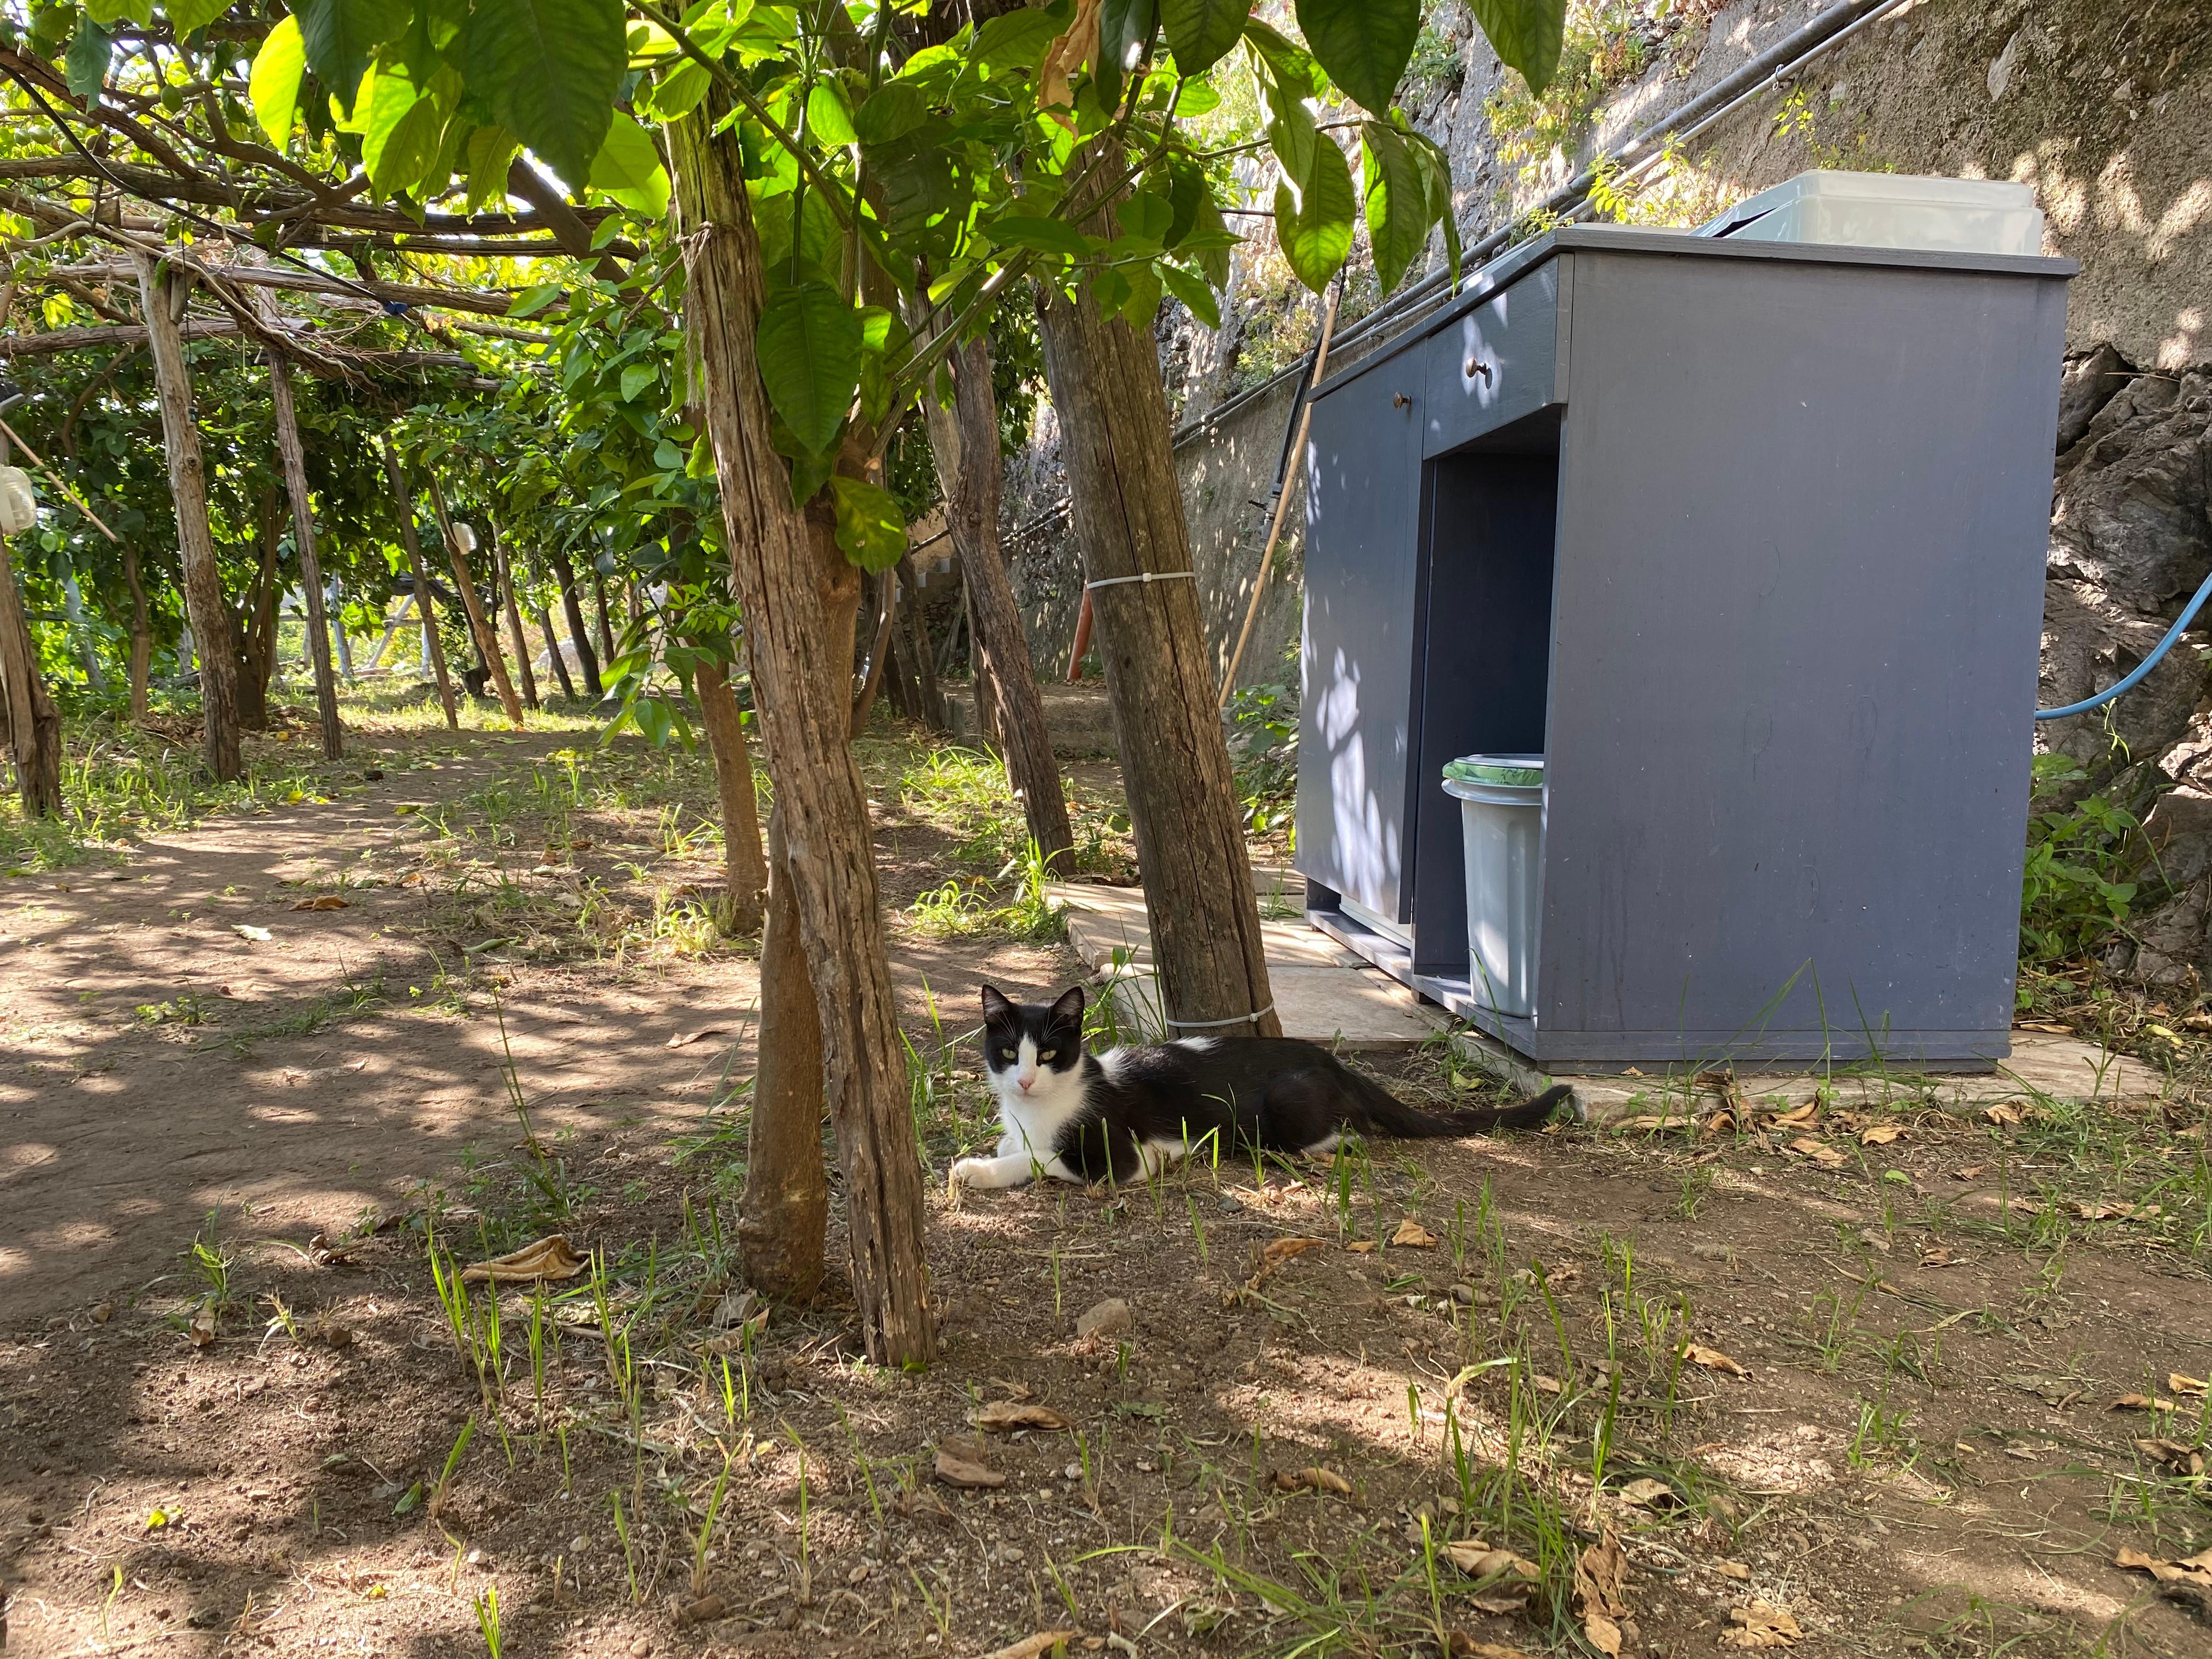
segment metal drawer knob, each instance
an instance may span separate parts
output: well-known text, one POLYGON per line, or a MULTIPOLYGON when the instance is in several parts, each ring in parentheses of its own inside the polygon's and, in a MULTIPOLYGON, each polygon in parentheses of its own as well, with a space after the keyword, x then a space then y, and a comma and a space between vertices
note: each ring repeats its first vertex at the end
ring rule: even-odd
POLYGON ((1392 401, 1394 408, 1402 409, 1409 406, 1412 401, 1410 396, 1402 392, 1394 393, 1392 401))
POLYGON ((1476 356, 1470 356, 1467 361, 1464 371, 1465 377, 1471 380, 1478 376, 1487 381, 1492 378, 1492 366, 1476 356))

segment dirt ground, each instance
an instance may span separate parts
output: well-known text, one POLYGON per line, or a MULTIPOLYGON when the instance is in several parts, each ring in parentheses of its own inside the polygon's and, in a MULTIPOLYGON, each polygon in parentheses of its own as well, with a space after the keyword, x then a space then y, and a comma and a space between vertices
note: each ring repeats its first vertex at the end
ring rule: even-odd
MULTIPOLYGON (((911 739, 886 740, 869 760, 921 1143, 933 1177, 929 1244, 943 1353, 927 1375, 887 1373, 863 1359, 842 1283, 810 1308, 757 1310, 740 1291, 731 1223, 742 1178, 753 961, 705 936, 694 900, 717 854, 685 805, 713 799, 704 769, 564 734, 379 731, 315 793, 0 886, 0 1562, 9 1654, 986 1655, 1059 1631, 1077 1654, 1688 1654, 1753 1646, 1875 1655, 2212 1655, 2212 1507, 2203 1468, 2212 1395, 2212 1189, 2203 1108, 2185 1093, 2125 1112, 2032 1109, 2019 1121, 1947 1119, 1902 1086, 1887 1110, 1782 1120, 1738 1100, 1689 1132, 1569 1126, 1499 1141, 1368 1144, 1297 1167, 1223 1158, 1124 1190, 948 1194, 944 1170, 992 1132, 968 1032, 977 980, 1041 992, 1071 975, 1065 948, 922 896, 989 877, 997 844, 970 800, 915 783, 928 758, 911 739), (542 1295, 452 1291, 448 1269, 558 1230, 590 1264, 542 1295)), ((1481 1098, 1441 1046, 1380 1066, 1409 1095, 1481 1098)))

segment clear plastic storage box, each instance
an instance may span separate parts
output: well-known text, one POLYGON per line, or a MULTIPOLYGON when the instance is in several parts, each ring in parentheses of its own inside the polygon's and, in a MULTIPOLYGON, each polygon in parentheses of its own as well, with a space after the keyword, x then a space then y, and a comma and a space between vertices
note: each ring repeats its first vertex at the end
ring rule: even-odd
POLYGON ((2043 217, 2030 186, 2010 182, 1838 171, 1810 171, 1746 199, 1698 229, 1700 235, 1790 242, 2035 256, 2042 253, 2043 217))

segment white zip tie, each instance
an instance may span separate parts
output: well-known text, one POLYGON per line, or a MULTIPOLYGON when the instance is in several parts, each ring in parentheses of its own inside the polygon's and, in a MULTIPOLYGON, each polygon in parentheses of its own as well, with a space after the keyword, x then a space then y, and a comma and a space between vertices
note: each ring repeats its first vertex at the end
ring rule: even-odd
POLYGON ((1247 1015, 1224 1019, 1200 1022, 1177 1021, 1163 1017, 1164 1024, 1179 1030, 1217 1028, 1225 1026, 1255 1023, 1274 1011, 1275 1005, 1271 1002, 1267 1007, 1247 1015))
POLYGON ((1180 572, 1157 573, 1146 572, 1133 575, 1091 580, 1085 585, 1085 592, 1106 586, 1127 583, 1150 583, 1182 579, 1196 580, 1194 571, 1187 570, 1180 572))

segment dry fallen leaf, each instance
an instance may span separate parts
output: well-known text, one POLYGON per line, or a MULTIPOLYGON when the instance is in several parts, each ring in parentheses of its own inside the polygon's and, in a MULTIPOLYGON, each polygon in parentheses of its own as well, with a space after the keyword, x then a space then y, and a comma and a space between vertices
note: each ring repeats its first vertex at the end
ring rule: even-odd
POLYGON ((1817 1102, 1808 1101, 1787 1111, 1775 1115, 1770 1121, 1770 1127, 1777 1128, 1809 1127, 1818 1121, 1819 1108, 1817 1102))
POLYGON ((1453 1540, 1444 1545, 1444 1553, 1453 1565, 1473 1578, 1484 1579, 1495 1577, 1534 1583, 1542 1577, 1538 1565, 1510 1550, 1494 1547, 1480 1539, 1453 1540))
POLYGON ((1740 1581, 1748 1582, 1753 1577, 1751 1570, 1747 1564, 1729 1559, 1719 1559, 1712 1563, 1714 1569, 1724 1577, 1740 1581))
POLYGON ((1790 1142, 1787 1150, 1826 1168, 1842 1168, 1847 1161, 1844 1154, 1827 1143, 1812 1136, 1798 1136, 1790 1142))
POLYGON ((983 1659, 1036 1659, 1073 1641, 1077 1632, 1071 1630, 1053 1630, 1040 1632, 1012 1644, 985 1656, 983 1659))
POLYGON ((1350 1252, 1364 1254, 1376 1252, 1380 1248, 1376 1240, 1355 1239, 1348 1242, 1345 1247, 1350 1252))
POLYGON ((2113 1401, 2109 1409, 2114 1410, 2156 1411, 2172 1411, 2175 1409, 2175 1401, 2164 1396, 2148 1396, 2137 1393, 2130 1393, 2122 1395, 2113 1401))
POLYGON ((1324 1241, 1309 1237, 1279 1237, 1267 1243, 1261 1253, 1262 1269, 1271 1271, 1285 1261, 1306 1251, 1324 1247, 1324 1241))
POLYGON ((1862 1145, 1885 1145, 1893 1143, 1905 1137, 1907 1132, 1904 1126, 1890 1123, 1879 1123, 1868 1126, 1860 1132, 1859 1139, 1862 1145))
MULTIPOLYGON (((1530 1659, 1523 1650, 1503 1644, 1474 1638, 1457 1631, 1447 1632, 1450 1659, 1530 1659)), ((1474 1600, 1478 1608, 1488 1612, 1518 1610, 1518 1601, 1504 1609, 1484 1607, 1486 1598, 1479 1597, 1474 1600)))
POLYGON ((1011 1433, 1019 1430, 1061 1431, 1073 1427, 1073 1420, 1061 1413, 1043 1404, 1007 1401, 990 1403, 982 1408, 974 1419, 975 1427, 987 1432, 1011 1433))
POLYGON ((1585 1616, 1601 1615, 1609 1620, 1628 1616, 1625 1587, 1626 1560, 1615 1534, 1608 1528, 1596 1542, 1585 1546, 1577 1555, 1575 1570, 1575 1596, 1577 1607, 1585 1616))
POLYGON ((1436 1247, 1438 1242, 1437 1237, 1416 1220, 1407 1218, 1400 1223, 1389 1242, 1395 1247, 1429 1249, 1436 1247))
POLYGON ((1721 1371, 1733 1376, 1747 1377, 1752 1374, 1731 1358, 1719 1351, 1692 1342, 1686 1346, 1684 1356, 1690 1363, 1705 1369, 1721 1371))
POLYGON ((471 1265, 462 1273, 465 1283, 505 1283, 569 1279, 584 1271, 588 1263, 575 1255, 564 1235, 556 1233, 504 1255, 471 1265))
POLYGON ((1919 1258, 1919 1265, 1923 1267, 1935 1268, 1959 1265, 1948 1249, 1940 1247, 1929 1247, 1923 1249, 1919 1258))
POLYGON ((1608 1659, 1618 1659, 1622 1651, 1623 1637, 1620 1626, 1611 1619, 1602 1614, 1591 1613, 1584 1614, 1583 1629, 1585 1638, 1592 1647, 1608 1659))
POLYGON ((1788 1611, 1756 1598, 1746 1607, 1729 1610, 1732 1628, 1723 1632, 1720 1639, 1723 1645, 1745 1649, 1784 1648, 1802 1639, 1804 1633, 1788 1611))
POLYGON ((243 939, 253 942, 270 942, 272 935, 268 928, 247 924, 234 924, 231 930, 243 939))
POLYGON ((349 901, 337 895, 323 895, 294 902, 290 908, 295 911, 332 911, 349 908, 349 901))
POLYGON ((690 1031, 676 1034, 668 1040, 665 1046, 672 1049, 684 1048, 710 1036, 726 1035, 730 1028, 721 1025, 709 1025, 690 1031))
POLYGON ((2160 1583, 2188 1585, 2212 1589, 2212 1547, 2177 1561, 2160 1561, 2124 1546, 2118 1551, 2113 1565, 2123 1569, 2145 1571, 2160 1583))
POLYGON ((2185 1478, 2193 1478, 2203 1474, 2205 1468, 2204 1455, 2193 1447, 2169 1438, 2136 1439, 2133 1443, 2136 1449, 2159 1464, 2185 1478))
POLYGON ((938 1448, 933 1469, 938 1480, 963 1490, 1000 1488, 1006 1484, 1006 1475, 988 1467, 984 1459, 984 1450, 980 1443, 963 1443, 950 1442, 938 1448))
POLYGON ((1291 1492, 1310 1490, 1348 1496, 1352 1492, 1352 1486, 1344 1477, 1323 1467, 1313 1466, 1294 1471, 1277 1471, 1273 1477, 1276 1490, 1291 1492))
POLYGON ((1730 1111, 1723 1109, 1714 1113, 1704 1121, 1700 1130, 1701 1137, 1711 1138, 1736 1128, 1736 1119, 1730 1111))
POLYGON ((1969 1181, 1975 1179, 1985 1173, 1988 1166, 1984 1164, 1976 1164, 1960 1167, 1952 1172, 1955 1179, 1969 1181))
POLYGON ((211 1309, 202 1308, 192 1315, 187 1325, 187 1334, 193 1345, 198 1348, 211 1345, 216 1340, 217 1333, 216 1317, 211 1309))
POLYGON ((2178 1395, 2205 1395, 2208 1391, 2208 1380, 2192 1377, 2180 1373, 2170 1373, 2166 1380, 2167 1386, 2178 1395))
POLYGON ((1664 1481, 1650 1477, 1643 1477, 1629 1482, 1620 1488, 1619 1495, 1627 1504, 1661 1511, 1682 1507, 1681 1497, 1664 1481))
POLYGON ((2024 1121, 2023 1114, 2016 1108, 2006 1103, 1996 1103, 1984 1108, 1982 1115, 1990 1122, 2001 1126, 2017 1126, 2024 1121))

